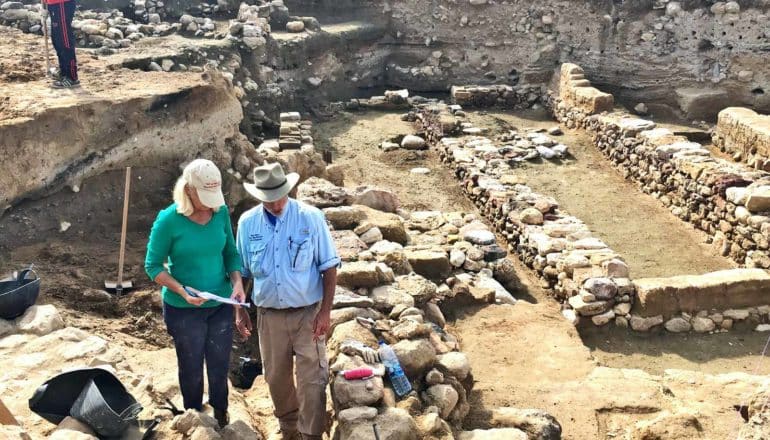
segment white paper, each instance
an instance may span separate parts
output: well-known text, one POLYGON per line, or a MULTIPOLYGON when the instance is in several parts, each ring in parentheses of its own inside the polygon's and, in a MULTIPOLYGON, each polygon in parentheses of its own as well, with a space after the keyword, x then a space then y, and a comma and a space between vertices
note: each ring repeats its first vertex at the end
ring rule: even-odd
POLYGON ((244 307, 250 307, 250 303, 241 303, 234 300, 230 298, 221 297, 206 291, 200 291, 191 287, 187 286, 189 290, 199 297, 209 300, 216 301, 221 303, 226 304, 236 305, 244 307))

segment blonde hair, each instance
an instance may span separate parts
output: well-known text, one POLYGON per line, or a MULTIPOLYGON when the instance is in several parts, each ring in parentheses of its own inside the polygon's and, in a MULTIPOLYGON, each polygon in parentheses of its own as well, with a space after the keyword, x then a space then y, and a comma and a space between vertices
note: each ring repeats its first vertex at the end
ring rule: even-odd
MULTIPOLYGON (((184 176, 180 176, 175 185, 173 192, 173 199, 176 204, 176 212, 188 217, 194 213, 194 206, 191 199, 185 190, 188 183, 184 176)), ((220 208, 213 208, 213 212, 217 212, 220 208)))

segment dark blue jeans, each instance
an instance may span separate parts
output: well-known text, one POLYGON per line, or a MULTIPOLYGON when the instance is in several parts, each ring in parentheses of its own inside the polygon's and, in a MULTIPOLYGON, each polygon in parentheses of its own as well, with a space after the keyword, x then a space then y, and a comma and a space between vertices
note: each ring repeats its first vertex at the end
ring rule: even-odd
POLYGON ((173 338, 178 361, 179 382, 185 409, 202 410, 203 386, 203 368, 205 359, 209 389, 209 403, 215 410, 228 411, 228 375, 233 333, 233 306, 223 305, 212 308, 179 308, 163 303, 164 319, 169 333, 173 338))

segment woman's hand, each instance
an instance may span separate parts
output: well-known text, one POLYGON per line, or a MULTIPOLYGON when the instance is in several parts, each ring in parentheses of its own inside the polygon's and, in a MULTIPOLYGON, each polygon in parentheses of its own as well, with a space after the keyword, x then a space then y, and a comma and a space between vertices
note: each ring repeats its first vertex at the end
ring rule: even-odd
POLYGON ((235 326, 243 341, 247 340, 251 335, 253 329, 251 320, 247 310, 236 306, 235 315, 235 326))
POLYGON ((205 298, 195 297, 192 296, 186 293, 183 297, 187 303, 197 307, 201 306, 201 305, 207 301, 205 298))

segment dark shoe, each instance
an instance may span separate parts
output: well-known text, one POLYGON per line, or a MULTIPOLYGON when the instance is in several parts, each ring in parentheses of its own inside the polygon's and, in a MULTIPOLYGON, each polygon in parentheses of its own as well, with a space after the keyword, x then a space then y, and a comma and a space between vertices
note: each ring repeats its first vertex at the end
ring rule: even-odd
POLYGON ((74 80, 68 77, 62 77, 62 78, 53 82, 52 87, 58 89, 73 88, 80 87, 80 83, 79 80, 74 80))
POLYGON ((218 423, 220 428, 223 428, 229 424, 229 417, 228 412, 215 409, 214 412, 214 416, 218 423))

